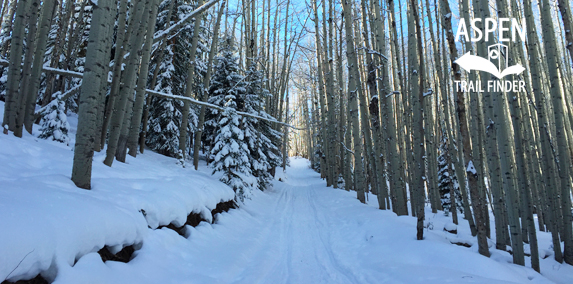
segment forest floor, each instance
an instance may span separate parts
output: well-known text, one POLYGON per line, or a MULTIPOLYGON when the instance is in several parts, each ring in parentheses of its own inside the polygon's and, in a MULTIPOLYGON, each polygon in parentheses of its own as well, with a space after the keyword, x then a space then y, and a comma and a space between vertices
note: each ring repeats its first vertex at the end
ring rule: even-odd
MULTIPOLYGON (((494 242, 490 240, 492 257, 487 258, 477 254, 477 246, 465 220, 460 220, 456 235, 446 232, 443 227, 456 228, 441 211, 434 215, 427 207, 425 241, 416 241, 416 218, 408 216, 397 216, 389 210, 378 210, 376 197, 370 194, 367 206, 356 200, 356 193, 327 187, 318 174, 309 168, 309 161, 292 157, 286 171, 279 170, 271 188, 263 192, 257 192, 239 208, 218 215, 213 223, 202 222, 196 227, 188 226, 184 237, 167 228, 155 229, 174 220, 182 223, 188 212, 199 212, 206 219, 210 219, 209 211, 219 202, 232 198, 232 191, 210 174, 211 169, 202 163, 199 171, 178 166, 176 160, 148 151, 125 164, 117 162, 110 168, 102 164, 103 153, 97 154, 94 160, 94 190, 86 191, 75 188, 69 179, 73 154, 70 146, 39 139, 26 133, 22 139, 0 134, 0 281, 7 276, 33 277, 39 272, 58 283, 354 283, 573 283, 573 266, 557 263, 552 258, 548 233, 540 233, 540 253, 549 257, 541 260, 541 276, 530 268, 512 264, 509 252, 495 250, 494 242), (130 262, 105 261, 95 252, 104 245, 120 246, 139 243, 130 262), (471 247, 457 246, 451 242, 465 243, 471 247), (145 219, 138 209, 146 208, 145 219)), ((75 117, 69 117, 73 129, 76 123, 75 117)))
MULTIPOLYGON (((99 257, 83 258, 55 283, 308 283, 549 283, 554 282, 571 283, 573 268, 567 265, 561 265, 550 259, 542 260, 542 269, 551 271, 546 273, 550 280, 528 268, 511 264, 510 253, 492 250, 492 259, 478 255, 476 246, 468 248, 451 244, 450 240, 461 238, 439 229, 426 230, 426 239, 420 242, 415 239, 415 218, 407 216, 399 217, 393 213, 362 204, 355 198, 355 193, 326 187, 319 175, 310 169, 306 159, 292 158, 286 173, 280 173, 281 182, 275 181, 272 188, 262 193, 258 193, 240 209, 223 213, 214 224, 202 223, 191 231, 186 240, 168 229, 158 230, 147 239, 135 258, 129 263, 103 264, 99 257)), ((431 221, 434 226, 443 226, 444 218, 434 217, 431 221)), ((376 203, 375 199, 370 199, 371 204, 376 203)))

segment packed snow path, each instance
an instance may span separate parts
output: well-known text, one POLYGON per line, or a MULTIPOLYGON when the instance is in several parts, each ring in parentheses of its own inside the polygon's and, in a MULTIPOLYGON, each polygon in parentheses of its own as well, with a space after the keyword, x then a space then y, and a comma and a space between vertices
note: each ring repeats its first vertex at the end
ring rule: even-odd
POLYGON ((276 181, 272 188, 263 193, 258 193, 240 209, 221 214, 215 224, 203 223, 194 228, 188 227, 191 231, 185 239, 169 229, 156 230, 144 239, 142 249, 135 252, 135 258, 127 264, 109 261, 104 264, 96 253, 82 257, 74 267, 61 271, 55 283, 298 283, 552 283, 531 269, 507 263, 511 261, 509 254, 494 253, 491 258, 482 257, 474 249, 451 245, 442 229, 427 231, 425 241, 415 241, 415 219, 407 216, 399 217, 392 213, 359 203, 354 193, 326 187, 318 174, 308 168, 308 160, 292 159, 285 175, 279 173, 283 182, 276 181))

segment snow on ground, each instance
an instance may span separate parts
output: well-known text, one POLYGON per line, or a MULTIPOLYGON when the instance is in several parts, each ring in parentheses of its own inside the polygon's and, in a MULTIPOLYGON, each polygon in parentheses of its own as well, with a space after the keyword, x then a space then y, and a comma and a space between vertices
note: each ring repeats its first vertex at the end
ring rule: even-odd
MULTIPOLYGON (((272 188, 264 192, 259 192, 240 209, 221 214, 216 224, 203 223, 192 230, 188 238, 183 238, 172 231, 165 229, 155 231, 144 240, 142 249, 136 252, 136 257, 129 263, 108 262, 104 264, 97 254, 85 255, 73 268, 68 267, 60 273, 55 283, 305 283, 552 283, 531 269, 479 255, 476 247, 468 248, 452 245, 440 230, 427 231, 425 241, 415 240, 415 219, 407 216, 399 217, 389 211, 383 211, 359 203, 354 193, 326 187, 319 175, 308 168, 308 160, 291 158, 291 166, 285 174, 279 173, 284 182, 274 181, 272 188)), ((556 282, 567 283, 573 273, 562 270, 556 282)))
MULTIPOLYGON (((0 134, 0 280, 29 278, 44 270, 44 276, 59 284, 106 283, 359 283, 573 283, 573 267, 555 262, 551 256, 541 261, 542 276, 529 268, 511 264, 511 255, 492 248, 492 258, 487 258, 478 254, 476 244, 469 248, 453 245, 450 240, 475 244, 466 221, 461 219, 457 235, 443 232, 444 225, 452 229, 449 217, 427 211, 425 241, 415 240, 415 218, 378 210, 375 196, 369 194, 369 205, 360 204, 355 193, 326 187, 319 174, 308 169, 308 160, 293 158, 285 173, 279 168, 272 188, 257 193, 239 209, 220 214, 214 224, 203 222, 196 227, 189 227, 185 238, 169 229, 151 229, 172 222, 183 224, 188 212, 201 212, 208 221, 211 211, 219 201, 233 199, 233 191, 210 175, 211 170, 203 164, 199 171, 177 166, 177 161, 148 151, 134 159, 129 156, 126 164, 115 162, 112 168, 103 165, 104 153, 97 153, 94 159, 93 189, 89 191, 76 188, 70 180, 72 152, 70 147, 59 143, 41 140, 27 134, 22 139, 0 134), (108 261, 104 263, 96 252, 105 245, 120 246, 138 244, 132 260, 127 263, 108 261)), ((540 251, 549 251, 550 237, 545 233, 540 233, 540 251)), ((76 124, 75 117, 69 117, 73 129, 76 124)))
MULTIPOLYGON (((441 241, 471 245, 471 248, 467 248, 458 246, 459 249, 471 251, 478 255, 477 238, 472 236, 467 219, 463 219, 464 214, 458 213, 459 225, 453 224, 451 215, 447 217, 442 210, 437 213, 432 213, 430 203, 426 203, 425 214, 425 229, 424 233, 427 240, 436 236, 441 241), (457 230, 456 234, 447 233, 444 229, 450 231, 457 230)), ((534 221, 537 229, 538 249, 540 257, 546 259, 540 259, 541 274, 548 279, 556 283, 573 283, 573 266, 559 263, 554 260, 551 234, 547 232, 539 232, 537 220, 534 221)), ((512 264, 513 260, 512 255, 508 252, 495 249, 495 239, 487 239, 491 255, 490 259, 497 261, 500 264, 508 265, 510 269, 524 269, 523 267, 512 264)), ((377 196, 369 193, 367 202, 369 207, 378 208, 377 196)), ((495 219, 490 209, 490 219, 491 235, 495 238, 495 219)), ((414 217, 402 216, 398 218, 405 220, 410 219, 414 231, 416 224, 414 217)), ((527 269, 527 277, 539 275, 530 269, 527 269)), ((531 267, 531 258, 526 256, 525 261, 527 268, 531 267)), ((524 244, 524 249, 526 254, 530 254, 530 248, 528 244, 524 244)), ((408 211, 411 212, 410 203, 408 203, 408 211)), ((507 250, 511 250, 511 246, 507 246, 507 250)), ((537 219, 536 214, 533 219, 537 219)))
MULTIPOLYGON (((92 190, 77 189, 70 178, 73 156, 71 147, 56 142, 39 139, 26 133, 22 139, 0 133, 0 282, 7 278, 11 280, 33 277, 43 270, 46 278, 51 278, 72 266, 76 260, 86 254, 97 251, 106 245, 119 249, 126 245, 145 243, 156 232, 150 228, 171 223, 178 225, 185 223, 187 215, 191 212, 201 213, 207 221, 211 219, 211 211, 219 202, 234 199, 233 190, 219 182, 207 173, 177 166, 176 160, 148 151, 136 158, 128 157, 126 164, 115 161, 111 169, 102 163, 105 151, 95 154, 93 166, 92 190), (145 218, 140 209, 145 211, 145 218)), ((71 116, 72 127, 76 124, 71 116)), ((4 106, 0 101, 0 110, 4 106)))

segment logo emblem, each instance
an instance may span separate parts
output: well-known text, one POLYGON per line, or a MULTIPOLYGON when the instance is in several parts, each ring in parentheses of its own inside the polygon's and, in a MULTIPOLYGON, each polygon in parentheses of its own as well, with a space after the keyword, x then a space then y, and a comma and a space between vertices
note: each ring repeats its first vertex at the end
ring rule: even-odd
POLYGON ((508 67, 507 66, 507 60, 502 60, 503 54, 507 54, 508 48, 506 45, 500 44, 499 43, 488 46, 488 59, 476 55, 472 55, 468 52, 453 62, 457 64, 463 69, 468 72, 472 70, 482 71, 487 72, 499 79, 501 79, 506 76, 514 74, 517 75, 523 72, 525 69, 522 65, 518 64, 508 67), (491 62, 493 60, 497 60, 498 66, 491 62), (505 62, 505 67, 503 63, 503 62, 505 62))

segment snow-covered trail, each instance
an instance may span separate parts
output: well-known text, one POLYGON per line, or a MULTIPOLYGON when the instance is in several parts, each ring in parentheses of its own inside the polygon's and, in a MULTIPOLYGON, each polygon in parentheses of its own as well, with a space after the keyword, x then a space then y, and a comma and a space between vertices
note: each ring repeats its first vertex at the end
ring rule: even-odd
POLYGON ((97 254, 86 255, 80 259, 76 265, 59 273, 56 283, 286 283, 539 283, 552 283, 532 270, 508 263, 511 257, 498 255, 487 258, 480 256, 474 249, 451 245, 442 230, 426 231, 426 241, 415 241, 415 219, 407 216, 398 217, 393 213, 362 204, 355 198, 355 193, 326 187, 317 173, 308 168, 308 161, 303 159, 291 159, 291 164, 281 182, 275 181, 272 188, 263 193, 257 193, 240 209, 221 214, 215 224, 202 223, 194 228, 188 227, 191 233, 185 239, 168 229, 155 230, 143 240, 143 247, 135 253, 135 258, 127 264, 115 262, 102 263, 97 254))
POLYGON ((354 193, 325 187, 324 180, 319 178, 319 174, 309 169, 307 159, 291 159, 291 167, 287 169, 287 176, 284 182, 275 182, 274 186, 263 200, 254 200, 258 205, 244 207, 254 218, 243 227, 232 229, 232 224, 221 224, 231 231, 235 230, 235 238, 230 242, 213 242, 209 245, 201 246, 204 254, 220 256, 218 267, 223 268, 215 278, 223 283, 422 283, 465 282, 470 283, 497 282, 493 279, 520 282, 527 280, 504 269, 496 269, 497 263, 448 243, 445 247, 456 252, 440 251, 440 245, 419 242, 414 239, 415 232, 413 224, 406 226, 398 220, 413 221, 412 217, 398 218, 392 213, 377 210, 359 203, 354 193), (494 279, 482 278, 484 271, 480 271, 480 260, 486 266, 494 279), (374 212, 390 218, 384 223, 384 216, 370 224, 374 212), (457 271, 445 266, 457 266, 464 271, 457 271), (377 233, 382 228, 387 232, 382 234, 377 233), (470 258, 464 259, 464 251, 470 258), (438 260, 438 264, 433 264, 431 260, 438 260), (370 228, 383 225, 375 230, 370 228), (369 216, 362 214, 369 211, 369 216), (447 262, 440 262, 443 257, 447 262))
MULTIPOLYGON (((274 198, 265 211, 254 213, 260 217, 264 217, 264 221, 253 223, 253 227, 245 229, 246 236, 253 232, 257 235, 252 241, 248 241, 241 250, 235 252, 235 257, 229 256, 237 267, 238 277, 230 274, 227 282, 258 283, 356 283, 360 282, 349 266, 332 252, 337 250, 329 238, 330 228, 335 222, 333 212, 327 208, 320 201, 316 188, 322 188, 323 181, 316 178, 316 174, 309 170, 306 165, 296 161, 290 170, 288 179, 283 183, 277 182, 269 195, 274 198), (243 260, 247 261, 245 266, 240 265, 243 260)), ((238 242, 236 246, 243 246, 238 242)))

